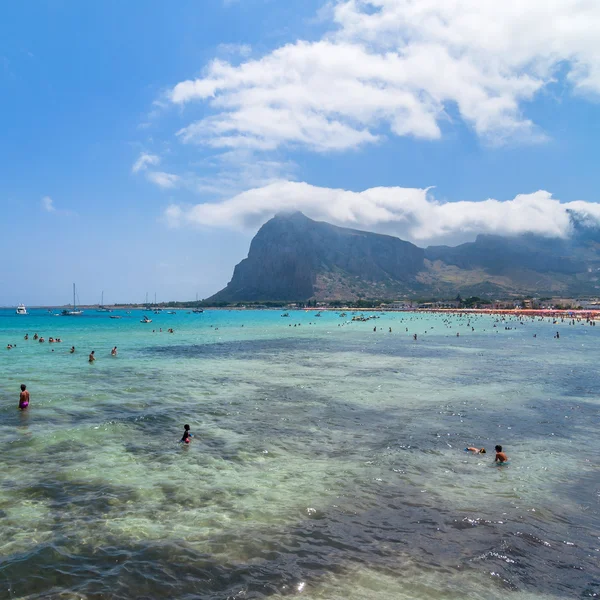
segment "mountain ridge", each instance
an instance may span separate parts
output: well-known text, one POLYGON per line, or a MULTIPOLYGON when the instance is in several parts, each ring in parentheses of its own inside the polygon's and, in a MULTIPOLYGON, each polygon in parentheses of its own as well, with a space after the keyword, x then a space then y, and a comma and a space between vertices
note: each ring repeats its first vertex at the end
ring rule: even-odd
POLYGON ((430 295, 448 297, 477 291, 496 296, 539 294, 597 293, 600 270, 600 232, 573 217, 574 233, 573 239, 549 238, 528 234, 510 237, 480 233, 474 241, 454 246, 432 246, 422 248, 394 236, 341 227, 326 222, 312 220, 299 211, 279 213, 263 225, 252 240, 247 257, 236 266, 231 280, 225 288, 206 300, 217 302, 320 300, 407 297, 430 295))

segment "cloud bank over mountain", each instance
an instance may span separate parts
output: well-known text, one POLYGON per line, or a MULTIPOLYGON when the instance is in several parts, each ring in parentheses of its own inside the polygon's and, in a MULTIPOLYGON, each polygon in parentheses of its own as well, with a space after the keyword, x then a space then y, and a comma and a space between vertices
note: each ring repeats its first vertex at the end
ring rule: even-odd
POLYGON ((581 201, 562 203, 548 192, 542 190, 528 194, 521 194, 510 200, 496 200, 445 202, 436 200, 431 189, 388 187, 371 188, 360 192, 319 187, 304 183, 284 181, 246 191, 221 202, 207 203, 189 207, 170 205, 165 215, 172 226, 179 226, 187 224, 236 229, 256 229, 275 214, 282 211, 299 210, 311 218, 349 227, 393 235, 420 245, 445 243, 452 244, 473 240, 478 233, 491 233, 503 235, 516 235, 529 232, 548 237, 569 237, 572 225, 570 212, 575 211, 587 224, 598 224, 600 220, 600 204, 581 201))

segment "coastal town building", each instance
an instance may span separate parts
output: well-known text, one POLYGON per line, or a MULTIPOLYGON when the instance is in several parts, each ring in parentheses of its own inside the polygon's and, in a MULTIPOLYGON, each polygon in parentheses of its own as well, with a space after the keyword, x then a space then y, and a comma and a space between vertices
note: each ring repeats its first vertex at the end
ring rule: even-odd
POLYGON ((596 298, 597 299, 582 299, 577 301, 580 307, 585 310, 600 310, 600 299, 596 298))
POLYGON ((414 308, 413 303, 408 301, 396 301, 391 303, 383 303, 380 305, 382 309, 389 310, 410 310, 414 308))

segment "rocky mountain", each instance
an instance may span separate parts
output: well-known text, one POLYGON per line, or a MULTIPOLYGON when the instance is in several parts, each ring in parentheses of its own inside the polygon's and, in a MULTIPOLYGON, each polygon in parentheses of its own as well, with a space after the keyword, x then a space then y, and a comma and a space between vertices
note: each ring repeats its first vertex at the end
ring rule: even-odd
POLYGON ((348 293, 355 294, 350 289, 364 284, 368 287, 385 289, 385 285, 396 284, 408 290, 424 266, 424 251, 412 244, 393 237, 337 227, 327 223, 314 221, 297 212, 290 214, 279 214, 262 226, 252 241, 248 257, 235 267, 233 278, 226 288, 211 298, 211 301, 298 300, 331 295, 338 281, 342 288, 348 288, 348 293))
POLYGON ((262 226, 251 243, 248 257, 237 265, 230 283, 208 301, 276 301, 411 297, 429 295, 449 297, 457 294, 500 297, 526 294, 549 295, 589 294, 600 293, 600 232, 573 217, 573 237, 569 240, 545 238, 528 234, 516 237, 481 235, 474 241, 454 247, 435 246, 424 249, 394 237, 339 227, 327 223, 314 221, 299 212, 278 215, 262 226))

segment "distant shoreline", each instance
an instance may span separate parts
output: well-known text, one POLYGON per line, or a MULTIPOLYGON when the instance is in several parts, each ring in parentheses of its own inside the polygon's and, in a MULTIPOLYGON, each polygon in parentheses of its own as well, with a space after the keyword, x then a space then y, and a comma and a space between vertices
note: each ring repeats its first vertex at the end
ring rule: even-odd
MULTIPOLYGON (((503 316, 544 317, 554 317, 563 318, 567 317, 600 319, 600 310, 582 309, 495 309, 459 308, 418 308, 392 309, 383 307, 360 308, 342 307, 338 308, 328 307, 309 307, 301 308, 238 306, 228 307, 202 307, 202 311, 250 311, 301 312, 332 312, 339 313, 343 312, 352 313, 377 312, 382 313, 401 313, 405 312, 416 313, 459 314, 473 314, 503 316)), ((156 310, 139 306, 119 305, 111 306, 109 310, 122 311, 133 310, 151 312, 156 310)), ((60 310, 73 308, 70 306, 31 306, 28 310, 60 310)), ((199 307, 157 307, 162 311, 189 312, 199 307)), ((98 305, 77 305, 84 311, 98 311, 98 305)), ((0 307, 0 310, 11 310, 15 307, 0 307)))

